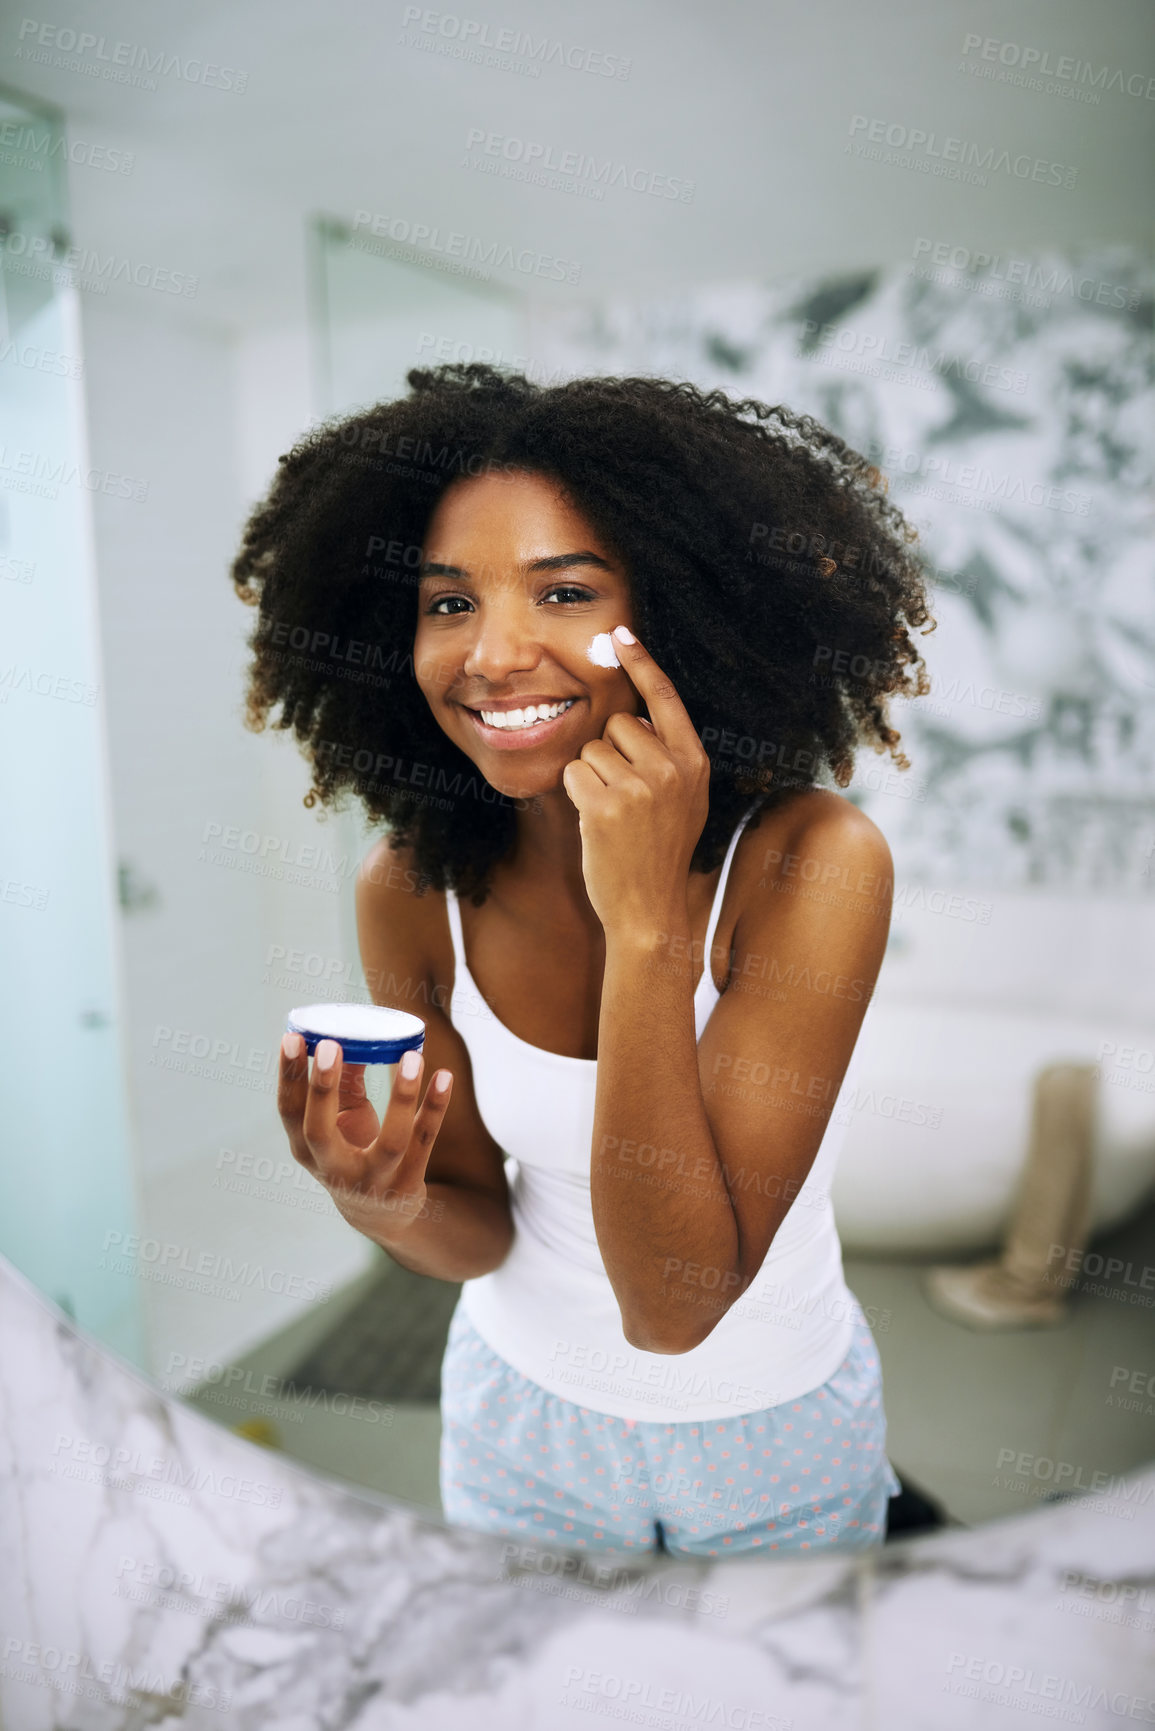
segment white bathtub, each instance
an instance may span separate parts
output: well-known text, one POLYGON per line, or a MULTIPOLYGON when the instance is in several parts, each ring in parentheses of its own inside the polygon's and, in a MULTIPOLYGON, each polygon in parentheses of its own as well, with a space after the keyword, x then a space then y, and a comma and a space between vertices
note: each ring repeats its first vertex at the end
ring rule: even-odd
POLYGON ((1155 1189, 1155 988, 1143 980, 1143 956, 1150 930, 1136 930, 1134 910, 1097 910, 1097 963, 1080 970, 1079 939, 1088 935, 1086 909, 1068 904, 1059 917, 1031 897, 1014 906, 1001 897, 991 920, 994 933, 971 931, 966 948, 956 922, 940 920, 900 928, 896 958, 889 959, 855 1053, 862 1064, 832 1195, 844 1249, 862 1254, 969 1254, 997 1247, 1013 1204, 1028 1146, 1034 1077, 1045 1065, 1069 1060, 1100 1066, 1091 1230, 1100 1231, 1124 1221, 1155 1189), (1054 1010, 989 1007, 992 971, 1006 975, 1003 1003, 1016 987, 1040 998, 1038 973, 1050 966, 1054 1010), (951 988, 957 1000, 944 1007, 909 1000, 909 987, 935 980, 951 988))

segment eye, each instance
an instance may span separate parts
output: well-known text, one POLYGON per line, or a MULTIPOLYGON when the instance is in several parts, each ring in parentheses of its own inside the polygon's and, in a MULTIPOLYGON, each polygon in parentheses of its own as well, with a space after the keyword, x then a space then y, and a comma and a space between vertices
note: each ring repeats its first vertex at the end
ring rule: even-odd
POLYGON ((459 595, 449 595, 435 599, 425 611, 430 615, 438 614, 440 609, 447 603, 460 602, 469 605, 466 597, 459 595))
POLYGON ((546 596, 562 593, 576 598, 577 603, 596 599, 593 592, 577 585, 567 584, 560 584, 554 586, 546 592, 546 596))
MULTIPOLYGON (((550 597, 560 595, 567 598, 562 604, 566 605, 575 605, 597 600, 595 593, 582 585, 568 584, 556 584, 543 593, 543 601, 548 601, 550 597)), ((447 617, 454 614, 443 610, 451 603, 458 603, 471 608, 473 604, 462 594, 452 594, 435 598, 425 610, 428 615, 447 617)))

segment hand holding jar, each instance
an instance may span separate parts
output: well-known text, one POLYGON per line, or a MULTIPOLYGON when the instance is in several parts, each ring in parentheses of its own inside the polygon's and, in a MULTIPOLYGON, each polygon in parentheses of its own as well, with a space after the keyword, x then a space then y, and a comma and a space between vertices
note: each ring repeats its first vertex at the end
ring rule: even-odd
POLYGON ((342 1216, 358 1230, 384 1246, 403 1237, 408 1227, 426 1211, 425 1171, 450 1100, 452 1074, 439 1069, 420 1098, 425 1028, 419 1017, 385 1007, 360 1004, 318 1004, 291 1011, 281 1049, 277 1104, 295 1158, 327 1188, 342 1216))

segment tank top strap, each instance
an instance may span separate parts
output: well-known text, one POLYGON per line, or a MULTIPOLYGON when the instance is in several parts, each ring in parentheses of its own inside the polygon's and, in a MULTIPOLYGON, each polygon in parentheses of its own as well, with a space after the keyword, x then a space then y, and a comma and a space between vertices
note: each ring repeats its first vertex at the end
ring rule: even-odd
POLYGON ((465 949, 459 902, 457 893, 448 887, 445 892, 445 901, 454 953, 455 971, 455 989, 463 984, 468 968, 465 956, 465 949))
POLYGON ((741 834, 757 807, 757 802, 749 807, 734 832, 724 859, 721 875, 716 889, 705 939, 703 979, 710 977, 713 945, 731 865, 741 834))

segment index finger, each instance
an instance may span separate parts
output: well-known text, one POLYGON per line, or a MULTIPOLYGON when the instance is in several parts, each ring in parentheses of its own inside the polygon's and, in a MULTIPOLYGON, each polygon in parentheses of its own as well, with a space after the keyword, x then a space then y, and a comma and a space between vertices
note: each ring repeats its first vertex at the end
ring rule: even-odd
POLYGON ((282 1039, 279 1064, 277 1098, 278 1111, 288 1135, 294 1158, 316 1176, 316 1162, 305 1140, 303 1126, 309 1084, 308 1071, 308 1057, 303 1036, 288 1031, 282 1039), (291 1056, 289 1047, 294 1048, 291 1056))
POLYGON ((662 743, 672 749, 702 744, 673 682, 626 626, 617 626, 612 634, 619 663, 646 702, 653 728, 662 743))

